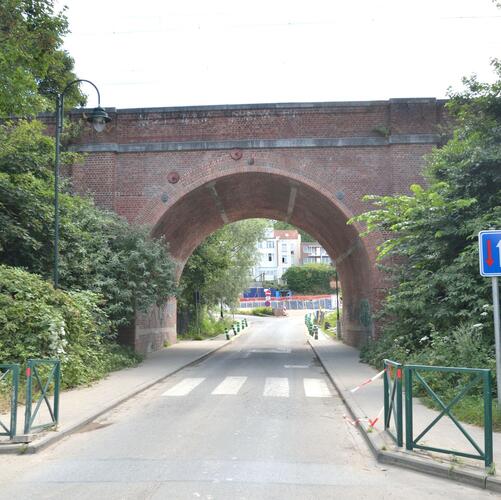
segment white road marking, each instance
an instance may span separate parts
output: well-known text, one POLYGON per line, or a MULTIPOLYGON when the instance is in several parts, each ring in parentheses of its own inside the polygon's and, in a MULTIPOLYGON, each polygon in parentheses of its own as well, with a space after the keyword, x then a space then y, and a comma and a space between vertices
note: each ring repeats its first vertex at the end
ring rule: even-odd
POLYGON ((247 377, 243 376, 227 376, 212 392, 213 395, 236 395, 239 391, 247 379, 247 377))
POLYGON ((188 394, 195 388, 205 380, 205 378, 186 378, 162 394, 162 396, 183 396, 188 394))
POLYGON ((306 397, 331 397, 332 395, 325 381, 321 379, 310 378, 306 378, 303 380, 304 384, 304 389, 306 397))
POLYGON ((264 391, 262 396, 279 397, 289 397, 289 383, 287 378, 274 377, 266 378, 264 391))
POLYGON ((289 354, 291 353, 291 349, 287 348, 262 348, 260 349, 251 349, 250 352, 252 353, 273 354, 289 354))
POLYGON ((310 368, 310 365, 286 365, 288 364, 284 365, 284 368, 289 369, 306 369, 310 368))

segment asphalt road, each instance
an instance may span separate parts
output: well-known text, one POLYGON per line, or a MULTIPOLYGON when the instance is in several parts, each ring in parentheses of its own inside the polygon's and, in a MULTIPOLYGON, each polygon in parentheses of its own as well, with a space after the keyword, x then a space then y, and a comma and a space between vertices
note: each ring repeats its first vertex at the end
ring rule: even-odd
POLYGON ((386 499, 443 498, 444 494, 453 499, 496 498, 492 493, 393 467, 381 466, 375 462, 358 433, 343 417, 345 409, 308 345, 300 317, 254 320, 252 330, 205 360, 180 372, 141 394, 48 450, 33 456, 0 456, 0 499, 197 499, 386 499))

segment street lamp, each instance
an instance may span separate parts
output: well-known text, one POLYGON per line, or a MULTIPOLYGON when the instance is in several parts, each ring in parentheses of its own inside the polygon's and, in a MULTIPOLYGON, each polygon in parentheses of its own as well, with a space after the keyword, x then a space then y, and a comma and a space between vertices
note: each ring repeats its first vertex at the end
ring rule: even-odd
POLYGON ((54 183, 54 206, 55 210, 54 223, 54 256, 53 279, 54 287, 58 289, 59 283, 59 181, 60 159, 60 139, 63 126, 64 104, 64 97, 69 88, 76 84, 83 82, 89 83, 95 88, 98 98, 98 107, 92 110, 91 114, 85 118, 87 121, 93 124, 94 129, 98 132, 103 131, 106 125, 111 119, 103 108, 100 107, 100 94, 98 89, 95 84, 88 80, 78 79, 69 83, 62 92, 56 95, 56 120, 55 143, 56 147, 54 172, 55 176, 54 183))

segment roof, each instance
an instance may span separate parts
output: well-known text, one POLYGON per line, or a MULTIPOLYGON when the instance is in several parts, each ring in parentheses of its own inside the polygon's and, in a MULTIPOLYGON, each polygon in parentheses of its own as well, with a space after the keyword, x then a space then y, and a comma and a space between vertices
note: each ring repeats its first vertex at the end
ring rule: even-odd
POLYGON ((296 230, 274 230, 274 237, 280 239, 298 239, 299 235, 298 231, 296 230))

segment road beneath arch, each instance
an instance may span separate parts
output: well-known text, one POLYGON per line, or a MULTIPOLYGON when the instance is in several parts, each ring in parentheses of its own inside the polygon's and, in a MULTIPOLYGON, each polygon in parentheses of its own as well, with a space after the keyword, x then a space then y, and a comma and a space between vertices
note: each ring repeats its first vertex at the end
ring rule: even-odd
POLYGON ((286 318, 253 319, 253 328, 226 347, 198 364, 187 368, 144 392, 50 449, 34 456, 2 457, 0 499, 50 498, 97 499, 300 499, 348 498, 359 499, 442 498, 445 490, 451 499, 495 498, 491 493, 400 469, 377 464, 355 429, 343 419, 345 409, 307 343, 301 315, 286 318))

